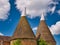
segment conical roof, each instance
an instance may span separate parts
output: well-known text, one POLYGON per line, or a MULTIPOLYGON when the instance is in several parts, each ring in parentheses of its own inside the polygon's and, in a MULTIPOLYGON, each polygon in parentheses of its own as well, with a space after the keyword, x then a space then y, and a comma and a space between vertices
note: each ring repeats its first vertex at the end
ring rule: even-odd
MULTIPOLYGON (((55 41, 47 25, 45 22, 45 20, 41 20, 37 30, 36 37, 38 37, 40 33, 40 38, 41 38, 46 41, 51 41, 49 42, 54 41, 55 41)), ((42 18, 41 17, 41 19, 42 19, 42 18)), ((43 19, 44 19, 44 18, 43 17, 43 19)))
POLYGON ((22 15, 18 25, 12 37, 12 39, 21 38, 35 38, 34 34, 31 28, 30 27, 30 26, 25 16, 27 14, 23 11, 24 14, 22 15))

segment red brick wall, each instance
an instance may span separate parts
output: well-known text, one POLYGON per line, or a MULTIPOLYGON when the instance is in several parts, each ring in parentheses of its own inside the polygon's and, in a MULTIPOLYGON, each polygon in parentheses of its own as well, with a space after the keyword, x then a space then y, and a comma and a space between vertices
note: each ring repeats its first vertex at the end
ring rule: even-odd
POLYGON ((37 45, 37 44, 36 40, 30 39, 32 40, 28 40, 26 39, 21 41, 22 45, 37 45))
POLYGON ((10 45, 10 42, 8 42, 4 41, 3 44, 4 45, 10 45))

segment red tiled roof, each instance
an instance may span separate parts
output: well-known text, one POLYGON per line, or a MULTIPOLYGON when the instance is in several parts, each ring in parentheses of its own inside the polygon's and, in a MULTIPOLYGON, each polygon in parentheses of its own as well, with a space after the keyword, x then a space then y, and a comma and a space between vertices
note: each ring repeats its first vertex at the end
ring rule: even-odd
POLYGON ((10 41, 10 38, 12 37, 6 36, 0 36, 0 40, 6 41, 10 41))
POLYGON ((44 20, 41 20, 37 30, 37 32, 36 36, 38 36, 40 33, 40 38, 41 38, 46 41, 54 41, 55 43, 55 41, 47 25, 44 20))
POLYGON ((34 34, 31 28, 30 27, 30 26, 25 16, 22 16, 18 25, 15 32, 14 33, 12 37, 12 39, 21 38, 35 38, 34 34))

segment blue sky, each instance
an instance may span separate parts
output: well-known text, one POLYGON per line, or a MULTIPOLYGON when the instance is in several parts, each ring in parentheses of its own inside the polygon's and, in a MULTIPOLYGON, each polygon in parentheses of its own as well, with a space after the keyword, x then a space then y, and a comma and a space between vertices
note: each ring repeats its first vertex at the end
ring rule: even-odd
MULTIPOLYGON (((10 9, 8 13, 10 14, 9 14, 7 19, 4 18, 4 19, 0 19, 0 33, 2 33, 4 36, 12 36, 17 26, 18 23, 20 19, 21 16, 21 12, 16 8, 16 5, 15 2, 16 2, 16 0, 9 0, 9 3, 10 3, 10 9), (5 19, 5 20, 4 19, 5 19)), ((47 13, 45 17, 46 24, 49 26, 49 28, 52 28, 52 25, 54 25, 56 28, 57 22, 60 22, 60 12, 58 12, 60 10, 60 0, 54 0, 59 3, 56 5, 56 8, 54 12, 52 15, 51 12, 47 13)), ((36 27, 39 25, 39 22, 40 22, 40 17, 39 16, 37 16, 31 19, 31 18, 28 17, 27 15, 26 17, 32 29, 36 27)), ((59 45, 60 44, 60 39, 59 39, 60 38, 60 29, 59 28, 55 30, 59 30, 57 32, 52 32, 55 39, 57 43, 57 45, 59 45)), ((60 26, 59 24, 57 27, 60 26)), ((34 32, 37 32, 34 30, 34 32)), ((52 6, 52 5, 51 6, 52 6)), ((59 23, 60 24, 60 23, 59 23)), ((54 27, 53 27, 54 28, 54 27)))

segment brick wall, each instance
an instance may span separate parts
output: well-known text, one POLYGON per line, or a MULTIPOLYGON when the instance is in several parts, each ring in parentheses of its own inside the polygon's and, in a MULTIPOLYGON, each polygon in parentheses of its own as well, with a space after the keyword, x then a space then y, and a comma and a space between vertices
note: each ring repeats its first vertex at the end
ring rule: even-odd
POLYGON ((4 40, 3 45, 10 45, 10 42, 5 41, 4 40))
POLYGON ((28 39, 29 40, 24 39, 26 40, 22 40, 21 44, 22 42, 22 45, 37 45, 37 44, 36 40, 30 39, 32 40, 28 39))

